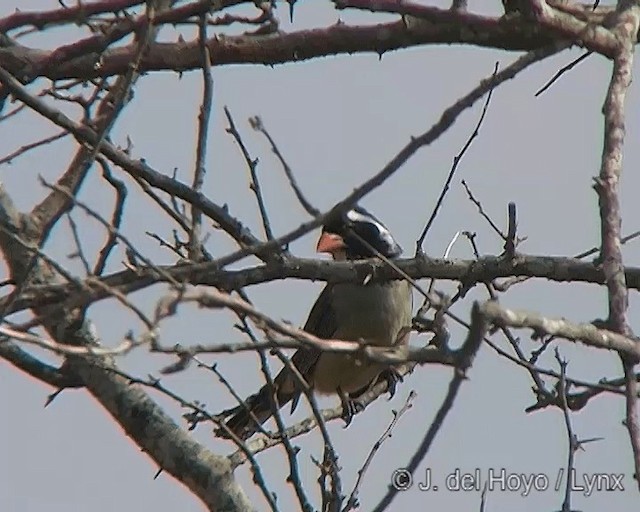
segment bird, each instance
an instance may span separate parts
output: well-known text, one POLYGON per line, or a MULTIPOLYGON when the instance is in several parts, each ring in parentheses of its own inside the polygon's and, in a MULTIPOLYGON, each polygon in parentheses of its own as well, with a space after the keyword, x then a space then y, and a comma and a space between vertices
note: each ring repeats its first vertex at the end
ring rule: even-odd
MULTIPOLYGON (((408 343, 412 316, 413 301, 411 284, 405 280, 378 282, 365 280, 361 283, 327 283, 312 307, 303 330, 323 339, 364 340, 372 345, 385 346, 408 343)), ((290 361, 314 392, 324 395, 338 394, 343 404, 343 418, 347 427, 355 413, 362 409, 356 399, 382 378, 387 379, 389 392, 392 397, 397 383, 401 378, 395 368, 373 362, 355 354, 325 352, 315 347, 307 346, 297 349, 290 361)), ((332 216, 324 223, 316 248, 317 253, 329 253, 335 261, 354 261, 382 256, 391 260, 400 257, 402 249, 385 225, 360 205, 332 216)), ((272 416, 274 407, 280 408, 291 402, 291 413, 295 410, 302 392, 299 380, 286 365, 273 380, 273 386, 267 384, 241 404, 220 414, 225 426, 217 430, 218 436, 229 437, 230 432, 242 440, 246 440, 258 431, 261 425, 272 416)))

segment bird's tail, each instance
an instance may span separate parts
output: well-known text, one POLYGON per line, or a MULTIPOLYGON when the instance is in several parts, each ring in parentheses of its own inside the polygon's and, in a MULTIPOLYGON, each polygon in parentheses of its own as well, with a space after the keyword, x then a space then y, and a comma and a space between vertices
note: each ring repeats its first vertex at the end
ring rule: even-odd
POLYGON ((221 427, 215 432, 218 436, 227 438, 231 437, 229 431, 241 439, 246 440, 259 430, 259 426, 268 420, 273 415, 276 408, 281 408, 293 399, 294 401, 293 410, 299 398, 300 391, 295 389, 285 390, 280 386, 275 393, 272 386, 265 385, 255 394, 247 398, 244 403, 232 409, 225 411, 221 416, 227 416, 225 423, 225 427, 221 427))
POLYGON ((226 428, 222 427, 216 431, 219 436, 229 438, 229 430, 242 440, 247 439, 257 431, 259 426, 269 419, 273 414, 274 401, 272 399, 268 387, 264 386, 259 392, 247 398, 244 403, 236 407, 224 412, 229 416, 225 423, 226 428))
MULTIPOLYGON (((286 365, 275 378, 272 385, 266 384, 255 394, 247 398, 244 403, 234 408, 221 413, 219 417, 226 418, 224 425, 217 430, 216 434, 221 437, 229 438, 231 432, 244 441, 258 431, 260 426, 272 416, 275 410, 280 408, 292 401, 291 412, 294 411, 299 401, 302 390, 298 380, 286 365)), ((309 385, 309 378, 319 355, 319 351, 306 348, 296 350, 292 358, 291 362, 303 378, 307 379, 307 385, 309 385)))

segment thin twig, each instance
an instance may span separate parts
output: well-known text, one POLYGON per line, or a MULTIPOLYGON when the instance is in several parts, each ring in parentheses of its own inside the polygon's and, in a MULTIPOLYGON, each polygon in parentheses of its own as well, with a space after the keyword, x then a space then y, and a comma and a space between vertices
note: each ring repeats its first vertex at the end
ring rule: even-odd
POLYGON ((111 221, 112 230, 109 231, 105 244, 99 253, 98 259, 93 270, 93 275, 101 275, 105 268, 109 256, 117 243, 117 238, 116 234, 119 230, 121 225, 125 202, 128 191, 124 183, 112 175, 107 160, 100 156, 96 159, 101 168, 104 179, 115 189, 116 195, 116 199, 111 221))
POLYGON ((73 196, 65 189, 56 184, 50 184, 40 176, 40 180, 44 187, 53 189, 59 193, 68 196, 73 205, 78 207, 101 224, 112 234, 125 244, 128 249, 147 266, 152 269, 177 288, 181 288, 181 285, 169 274, 165 270, 158 266, 138 251, 134 244, 108 221, 92 208, 82 201, 73 196))
POLYGON ((306 198, 298 184, 292 170, 284 158, 277 145, 264 125, 261 118, 257 116, 249 118, 250 124, 254 130, 258 131, 266 137, 270 144, 273 152, 280 162, 291 187, 298 200, 308 214, 316 218, 321 212, 312 205, 306 198))
POLYGON ((358 494, 365 475, 375 456, 386 439, 390 438, 395 427, 402 415, 412 407, 412 403, 416 396, 416 392, 412 390, 409 394, 402 408, 398 411, 392 410, 393 418, 389 425, 380 437, 374 444, 368 454, 363 465, 358 471, 358 476, 353 489, 342 512, 346 512, 358 508, 358 494))
POLYGON ((0 165, 13 163, 11 162, 21 155, 31 150, 40 146, 46 145, 53 142, 63 138, 69 134, 66 130, 56 134, 39 140, 22 146, 16 150, 11 153, 0 159, 0 165))
POLYGON ((141 338, 141 340, 135 340, 130 337, 126 338, 114 348, 105 348, 97 346, 77 346, 64 343, 59 343, 52 339, 39 336, 6 326, 0 326, 0 336, 5 336, 12 339, 46 349, 58 355, 81 355, 110 356, 123 355, 128 353, 133 349, 141 345, 149 342, 149 338, 141 338))
MULTIPOLYGON (((299 501, 300 509, 304 512, 311 512, 313 508, 310 503, 303 486, 297 456, 299 449, 293 447, 290 440, 285 433, 286 428, 280 412, 280 404, 275 403, 273 409, 273 417, 276 422, 278 429, 282 434, 282 443, 286 452, 289 465, 289 474, 287 480, 292 486, 299 501)), ((261 370, 267 385, 271 390, 276 390, 265 352, 260 350, 258 353, 261 365, 261 370)), ((245 293, 243 298, 248 304, 252 305, 245 293)), ((245 323, 248 332, 251 328, 245 323)), ((281 353, 280 355, 286 359, 281 353)))
POLYGON ((39 229, 38 238, 42 241, 46 240, 51 230, 58 220, 73 205, 72 198, 76 196, 79 188, 93 162, 100 153, 102 144, 106 142, 109 134, 121 112, 130 98, 129 92, 139 76, 138 68, 145 52, 151 42, 157 34, 157 30, 153 25, 153 12, 156 8, 151 4, 147 4, 146 9, 149 22, 136 37, 137 51, 125 74, 118 78, 116 85, 100 103, 95 122, 95 144, 88 148, 84 146, 77 152, 72 162, 65 172, 56 182, 59 187, 69 192, 61 195, 58 190, 53 189, 48 196, 33 208, 31 213, 34 218, 38 219, 39 229))
MULTIPOLYGON (((454 157, 452 166, 435 206, 427 222, 416 243, 415 255, 417 256, 423 252, 422 248, 424 240, 430 228, 433 223, 449 189, 455 173, 464 155, 471 145, 474 139, 479 135, 479 131, 486 115, 493 91, 493 87, 487 92, 487 97, 481 112, 481 115, 473 131, 458 154, 454 157)), ((495 62, 493 76, 495 76, 499 68, 499 63, 495 62)))
MULTIPOLYGON (((286 433, 290 439, 302 435, 311 431, 319 425, 315 411, 313 415, 287 428, 286 433)), ((362 395, 358 396, 358 401, 363 407, 367 407, 371 403, 388 391, 388 382, 384 379, 383 378, 370 389, 362 395)), ((253 453, 261 452, 279 444, 279 432, 278 434, 268 437, 257 437, 247 443, 253 453)), ((324 423, 342 418, 343 414, 342 404, 335 407, 319 410, 318 412, 324 423)), ((234 467, 238 466, 244 462, 244 458, 241 453, 236 452, 229 457, 234 467)), ((409 363, 397 367, 400 375, 406 375, 412 371, 416 363, 409 363)))
POLYGON ((506 241, 507 237, 497 226, 493 221, 486 213, 483 208, 479 200, 477 200, 471 191, 465 180, 462 180, 461 183, 465 189, 467 193, 469 199, 477 208, 480 214, 489 224, 493 231, 497 233, 502 239, 506 241))
MULTIPOLYGON (((0 115, 0 122, 4 121, 18 114, 24 109, 28 106, 24 104, 20 104, 19 106, 10 111, 3 115, 0 115)), ((2 103, 0 100, 0 107, 1 107, 2 103)), ((0 108, 0 113, 2 109, 0 108)))
POLYGON ((187 258, 187 255, 183 253, 181 249, 185 246, 182 242, 180 245, 172 245, 162 238, 157 234, 152 232, 146 231, 145 234, 146 234, 155 240, 159 243, 160 247, 165 247, 169 249, 181 259, 187 258))
POLYGON ((560 368, 560 379, 558 385, 558 393, 563 414, 568 441, 568 448, 566 472, 566 478, 565 493, 563 502, 561 512, 571 512, 571 496, 573 479, 572 474, 574 470, 574 458, 579 445, 577 438, 573 431, 567 401, 567 393, 566 372, 567 362, 561 358, 557 347, 555 351, 555 356, 560 368))
POLYGON ((75 221, 69 211, 66 216, 68 220, 76 248, 75 252, 68 255, 69 259, 77 257, 79 258, 83 266, 85 271, 85 275, 90 275, 91 271, 87 258, 82 247, 77 225, 75 221))
MULTIPOLYGON (((166 213, 180 226, 185 233, 189 232, 190 228, 186 218, 171 205, 167 204, 163 199, 158 196, 148 182, 136 176, 131 176, 133 178, 143 191, 146 194, 166 213)), ((175 196, 171 196, 172 202, 175 198, 175 196)), ((102 157, 105 161, 104 157, 102 157)))
MULTIPOLYGON (((200 18, 199 29, 199 44, 202 57, 203 98, 198 117, 198 134, 196 154, 196 162, 192 187, 196 192, 200 192, 203 184, 206 171, 206 157, 209 123, 212 105, 213 87, 211 75, 211 59, 206 41, 207 35, 207 20, 208 16, 205 12, 200 18)), ((193 261, 199 261, 202 257, 201 243, 202 213, 197 206, 192 205, 191 212, 192 219, 188 245, 189 258, 193 261)))
MULTIPOLYGON (((275 495, 269 489, 260 467, 251 451, 245 442, 232 432, 223 421, 216 421, 218 427, 224 429, 229 438, 238 446, 239 450, 246 458, 249 462, 254 480, 260 488, 272 511, 275 512, 279 510, 275 495)), ((208 365, 194 357, 193 359, 197 362, 199 366, 208 370, 215 374, 221 382, 240 403, 244 403, 227 380, 217 368, 216 364, 208 365)), ((199 419, 203 417, 198 411, 193 411, 197 414, 191 414, 185 415, 190 422, 192 417, 195 419, 190 426, 194 429, 199 419)), ((249 326, 243 321, 247 327, 249 326)))
POLYGON ((516 236, 517 230, 516 205, 513 201, 508 204, 508 224, 507 237, 505 241, 504 248, 505 256, 510 259, 514 259, 517 242, 516 236))
MULTIPOLYGON (((516 284, 522 283, 532 278, 528 276, 519 276, 508 278, 501 282, 495 282, 493 283, 496 290, 503 292, 507 291, 510 287, 516 284)), ((600 252, 600 247, 592 247, 592 248, 582 252, 572 257, 575 259, 582 259, 600 252)), ((640 236, 640 231, 637 231, 620 239, 620 244, 624 245, 629 242, 640 236)))
POLYGON ((224 109, 229 125, 226 131, 233 136, 239 147, 242 153, 250 173, 250 188, 255 194, 266 237, 268 241, 273 241, 274 238, 265 204, 256 170, 258 163, 258 159, 252 159, 236 127, 229 109, 225 105, 224 109))
MULTIPOLYGON (((408 464, 405 466, 409 473, 413 473, 422 461, 427 453, 453 405, 463 381, 466 379, 465 373, 471 365, 484 337, 487 327, 485 320, 479 310, 478 305, 474 304, 471 314, 472 319, 470 328, 464 345, 465 351, 463 358, 459 367, 455 370, 446 395, 424 437, 415 451, 408 464)), ((387 492, 373 510, 373 512, 381 512, 387 509, 397 494, 397 490, 391 486, 387 492)))
MULTIPOLYGON (((527 362, 526 358, 518 340, 512 333, 508 326, 503 325, 499 328, 513 349, 517 357, 519 362, 527 362)), ((538 397, 548 397, 549 393, 537 370, 531 366, 535 363, 532 361, 527 361, 531 365, 526 367, 535 385, 535 390, 538 397)), ((469 232, 464 232, 471 244, 475 257, 479 259, 479 254, 477 246, 475 242, 475 234, 473 237, 469 232)), ((487 281, 484 283, 491 300, 497 300, 497 296, 494 285, 487 281)), ((454 298, 455 299, 458 295, 463 295, 459 291, 454 298)), ((512 237, 515 241, 515 230, 512 237)), ((513 224, 515 225, 515 214, 513 224)))
MULTIPOLYGON (((581 252, 573 257, 577 259, 582 259, 597 253, 601 251, 600 247, 593 247, 591 249, 581 252)), ((631 241, 640 236, 640 231, 636 231, 620 239, 620 244, 623 245, 631 241)))
POLYGON ((552 86, 561 76, 570 70, 588 57, 594 52, 588 51, 582 55, 572 61, 568 64, 563 67, 542 87, 536 92, 534 96, 537 97, 539 96, 552 86))

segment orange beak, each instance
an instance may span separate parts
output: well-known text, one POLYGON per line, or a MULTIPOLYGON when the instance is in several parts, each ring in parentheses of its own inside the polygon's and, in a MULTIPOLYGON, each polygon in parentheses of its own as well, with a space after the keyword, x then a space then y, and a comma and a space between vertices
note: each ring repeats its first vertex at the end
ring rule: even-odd
POLYGON ((320 237, 317 243, 316 251, 319 253, 324 253, 333 254, 338 251, 344 250, 346 246, 343 238, 339 235, 332 233, 323 232, 320 237))

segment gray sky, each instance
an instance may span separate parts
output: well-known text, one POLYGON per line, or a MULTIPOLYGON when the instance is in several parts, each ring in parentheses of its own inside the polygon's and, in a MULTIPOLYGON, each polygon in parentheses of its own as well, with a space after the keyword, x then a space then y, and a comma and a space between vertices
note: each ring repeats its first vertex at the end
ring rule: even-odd
MULTIPOLYGON (((214 67, 214 103, 205 191, 213 201, 228 204, 231 212, 260 234, 260 222, 241 155, 225 131, 222 107, 228 105, 253 156, 260 158, 259 172, 274 231, 282 234, 306 219, 264 140, 249 128, 247 117, 259 114, 286 156, 308 198, 320 209, 327 208, 385 165, 409 139, 431 127, 443 109, 492 72, 495 61, 508 65, 518 55, 476 47, 421 47, 385 55, 340 56, 275 67, 245 66, 214 67)), ((602 103, 610 76, 610 62, 592 55, 537 99, 533 95, 558 69, 580 54, 574 50, 543 62, 496 90, 481 132, 464 159, 425 246, 427 254, 440 257, 456 230, 475 230, 481 254, 500 254, 502 245, 467 199, 459 179, 465 179, 492 218, 505 224, 508 201, 518 204, 518 235, 529 237, 518 249, 527 254, 573 255, 599 242, 598 198, 590 186, 599 169, 602 146, 602 103)), ((197 510, 202 506, 188 491, 165 474, 153 481, 157 469, 85 391, 66 391, 47 408, 41 407, 51 390, 0 361, 0 411, 0 499, 9 511, 130 510, 197 510)), ((479 468, 484 479, 490 468, 516 473, 547 475, 552 489, 566 461, 567 441, 561 410, 552 408, 528 415, 522 410, 533 402, 528 375, 483 345, 450 415, 422 466, 438 482, 457 468, 466 473, 479 468)), ((391 472, 407 463, 445 395, 451 370, 423 365, 401 384, 392 402, 380 398, 345 430, 339 421, 328 426, 341 460, 344 490, 349 492, 368 452, 413 388, 418 396, 374 460, 360 494, 363 511, 374 506, 387 489, 391 472)), ((191 182, 202 81, 199 71, 179 77, 172 73, 155 73, 140 80, 134 99, 111 133, 113 141, 123 145, 132 137, 133 153, 169 175, 176 166, 182 181, 191 182)), ((410 256, 416 239, 435 202, 452 161, 473 129, 480 113, 480 103, 432 146, 422 150, 382 187, 361 202, 386 223, 410 256)), ((578 438, 605 437, 576 454, 577 473, 624 473, 625 492, 574 493, 572 504, 578 510, 636 511, 638 499, 624 417, 624 399, 609 395, 597 398, 571 418, 578 438)), ((606 290, 593 285, 550 284, 539 279, 514 288, 501 298, 501 304, 584 322, 606 316, 606 290)), ((75 147, 66 140, 0 167, 0 178, 21 208, 28 209, 47 193, 36 181, 38 173, 53 181, 67 165, 75 147)), ((230 314, 185 307, 161 328, 163 344, 240 341, 230 314)), ((257 305, 270 314, 302 325, 322 284, 291 281, 263 285, 247 290, 257 305)), ((636 143, 640 119, 638 88, 634 84, 629 92, 622 192, 623 232, 637 231, 640 146, 636 143)), ((172 225, 132 186, 123 231, 147 255, 162 263, 173 262, 172 255, 144 234, 150 230, 170 239, 172 225)), ((233 400, 211 373, 194 369, 165 378, 164 384, 189 399, 204 401, 212 412, 233 405, 233 400)), ((573 377, 595 380, 622 374, 617 355, 564 343, 558 344, 573 377)), ((397 497, 391 510, 413 510, 423 507, 478 510, 479 492, 421 492, 414 488, 397 497)), ((139 332, 143 326, 112 300, 91 306, 90 315, 106 345, 116 345, 130 328, 139 332)), ((561 504, 565 486, 521 497, 521 491, 488 493, 488 510, 556 510, 561 504)), ((0 125, 0 156, 57 129, 32 113, 0 125)), ((210 357, 241 394, 250 394, 262 383, 255 354, 210 357)), ((257 457, 283 510, 295 510, 295 495, 283 481, 288 469, 284 450, 275 448, 257 457)), ((373 17, 358 13, 339 13, 320 2, 301 1, 297 7, 293 29, 326 25, 339 19, 365 22, 373 17)), ((322 457, 320 436, 314 432, 296 440, 308 490, 317 504, 317 473, 309 457, 322 457)), ((171 360, 140 349, 119 361, 123 369, 136 375, 154 374, 171 360)), ((80 198, 109 216, 113 200, 95 170, 84 184, 80 198)), ((79 273, 79 264, 66 258, 73 248, 66 222, 59 223, 45 250, 79 273)), ((78 214, 88 254, 101 246, 106 234, 96 223, 78 214)), ((231 443, 216 439, 204 424, 192 434, 216 452, 232 450, 231 443)), ((246 467, 236 473, 259 510, 267 508, 246 467)), ((64 34, 54 31, 24 39, 22 43, 52 47, 64 34)), ((133 295, 146 311, 151 311, 162 289, 156 287, 133 295)), ((294 254, 311 257, 317 232, 291 244, 294 254)), ((233 246, 214 233, 207 248, 218 256, 233 246)), ((486 298, 480 287, 453 310, 467 318, 472 298, 486 298)), ((625 263, 636 266, 640 255, 637 242, 624 247, 625 263)), ((57 1, 33 0, 19 3, 22 9, 53 8, 57 1)), ((630 294, 629 322, 637 330, 638 297, 630 294)), ((459 240, 450 256, 471 258, 468 244, 459 240)), ((122 269, 122 247, 110 260, 109 272, 122 269)), ((155 398, 179 419, 180 409, 160 395, 155 398)), ((284 7, 278 7, 283 30, 291 30, 284 7)), ((557 369, 550 351, 539 363, 557 369)), ((530 351, 536 345, 522 332, 522 346, 530 351)), ((309 408, 300 408, 289 422, 305 418, 309 408)), ((462 342, 465 333, 452 327, 455 342, 462 342)), ((450 293, 452 284, 441 282, 437 287, 450 293)), ((323 405, 335 405, 335 399, 322 399, 323 405)), ((169 28, 164 37, 176 40, 169 28)))

